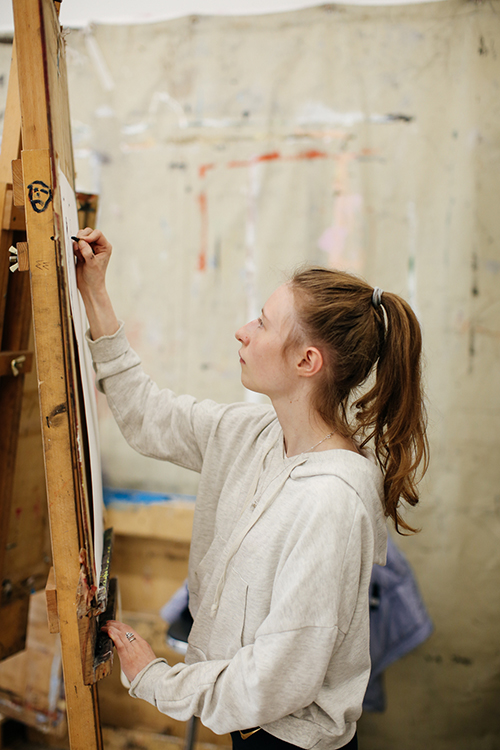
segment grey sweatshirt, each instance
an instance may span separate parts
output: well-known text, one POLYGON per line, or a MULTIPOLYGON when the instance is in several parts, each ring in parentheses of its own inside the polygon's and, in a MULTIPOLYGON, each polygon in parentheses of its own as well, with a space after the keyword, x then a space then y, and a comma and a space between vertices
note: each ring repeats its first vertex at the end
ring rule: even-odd
POLYGON ((172 462, 200 473, 189 564, 190 606, 194 619, 185 662, 171 667, 165 659, 156 659, 135 677, 129 694, 146 700, 173 718, 186 721, 194 714, 217 734, 258 726, 277 737, 301 747, 335 750, 346 744, 354 734, 370 672, 368 591, 373 563, 385 564, 386 524, 381 501, 383 480, 380 470, 370 458, 342 449, 285 457, 282 430, 272 407, 243 404, 222 405, 160 390, 144 373, 121 328, 116 335, 90 342, 100 390, 104 391, 119 427, 130 445, 144 455, 172 462))

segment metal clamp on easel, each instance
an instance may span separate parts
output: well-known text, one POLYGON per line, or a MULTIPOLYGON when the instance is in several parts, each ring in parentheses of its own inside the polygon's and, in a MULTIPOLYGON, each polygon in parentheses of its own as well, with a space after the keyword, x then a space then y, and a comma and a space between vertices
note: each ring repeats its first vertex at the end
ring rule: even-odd
POLYGON ((19 350, 15 351, 0 351, 0 376, 7 376, 7 375, 15 377, 31 372, 33 360, 33 352, 26 350, 19 350))
POLYGON ((14 273, 16 270, 23 271, 29 271, 28 252, 28 246, 27 242, 20 242, 15 246, 11 245, 9 249, 9 260, 10 266, 9 270, 14 273))
POLYGON ((21 355, 16 357, 11 360, 11 367, 12 373, 14 377, 18 377, 24 367, 26 360, 26 355, 21 355))

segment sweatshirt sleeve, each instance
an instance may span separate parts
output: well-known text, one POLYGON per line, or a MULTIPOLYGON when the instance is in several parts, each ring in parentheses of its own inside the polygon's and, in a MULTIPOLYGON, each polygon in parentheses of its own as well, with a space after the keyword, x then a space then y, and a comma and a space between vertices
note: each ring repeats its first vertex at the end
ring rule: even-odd
POLYGON ((328 662, 338 636, 336 629, 310 628, 259 637, 254 644, 244 647, 230 660, 211 660, 188 665, 182 663, 170 667, 165 660, 156 660, 146 667, 134 680, 129 691, 132 696, 144 699, 172 718, 187 722, 192 715, 199 716, 203 724, 219 735, 250 727, 265 726, 312 703, 322 685, 328 662))
MULTIPOLYGON (((146 700, 173 718, 185 721, 193 714, 199 716, 203 724, 219 734, 256 726, 265 726, 304 709, 316 702, 326 679, 331 690, 338 690, 339 700, 349 702, 353 667, 348 660, 336 659, 334 672, 329 671, 333 654, 339 649, 349 630, 359 599, 363 523, 351 506, 347 514, 335 513, 335 526, 318 509, 310 519, 300 518, 283 551, 283 560, 274 583, 270 612, 258 628, 253 642, 240 648, 231 658, 170 666, 163 660, 154 661, 134 679, 129 694, 146 700)), ((356 676, 366 683, 367 674, 356 676)))
POLYGON ((138 452, 150 457, 170 461, 184 467, 200 472, 206 447, 211 433, 221 416, 225 407, 209 400, 199 402, 191 396, 177 396, 169 389, 160 389, 142 369, 140 359, 130 346, 121 324, 120 329, 112 336, 105 336, 93 341, 87 332, 87 340, 93 357, 97 388, 106 395, 110 408, 121 431, 128 443, 138 452))

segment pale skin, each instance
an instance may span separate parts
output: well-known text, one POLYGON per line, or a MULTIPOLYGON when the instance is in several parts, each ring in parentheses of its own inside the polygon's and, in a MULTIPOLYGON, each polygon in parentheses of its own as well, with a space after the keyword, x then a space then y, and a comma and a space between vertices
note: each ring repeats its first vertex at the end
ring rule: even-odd
MULTIPOLYGON (((312 406, 312 396, 324 364, 321 348, 313 345, 304 340, 284 357, 283 347, 291 328, 295 323, 295 311, 293 291, 286 284, 279 287, 265 303, 260 317, 240 328, 235 335, 240 345, 241 382, 248 389, 265 394, 270 398, 283 431, 286 455, 290 457, 308 451, 332 431, 333 435, 316 447, 315 452, 336 449, 358 451, 353 442, 333 432, 333 428, 324 421, 312 406)), ((78 232, 79 241, 74 247, 77 260, 77 283, 85 305, 92 339, 112 335, 118 331, 119 324, 106 288, 105 275, 113 247, 100 231, 87 228, 78 232)), ((115 644, 123 671, 130 681, 156 657, 150 645, 129 626, 117 621, 108 621, 104 627, 115 644), (125 636, 128 631, 136 638, 131 641, 125 636)))

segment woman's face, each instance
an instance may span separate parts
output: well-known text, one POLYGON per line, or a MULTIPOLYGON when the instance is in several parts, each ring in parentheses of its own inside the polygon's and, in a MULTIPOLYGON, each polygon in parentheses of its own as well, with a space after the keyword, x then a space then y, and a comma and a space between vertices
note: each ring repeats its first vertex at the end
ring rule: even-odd
POLYGON ((282 285, 272 294, 263 307, 261 316, 245 325, 236 332, 235 336, 242 346, 239 351, 242 372, 241 376, 242 384, 250 390, 265 394, 272 399, 287 394, 293 383, 293 369, 282 351, 295 320, 294 297, 289 285, 282 285))

